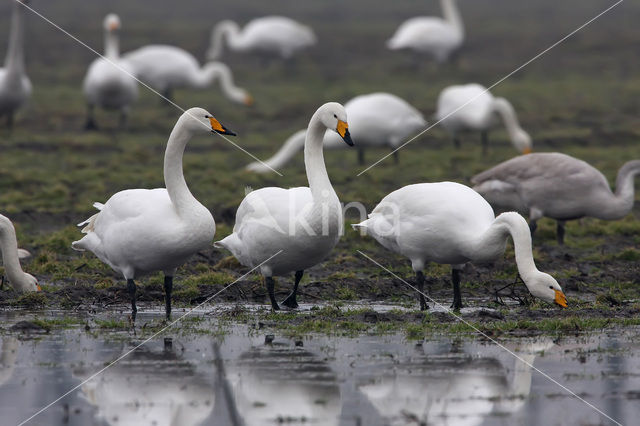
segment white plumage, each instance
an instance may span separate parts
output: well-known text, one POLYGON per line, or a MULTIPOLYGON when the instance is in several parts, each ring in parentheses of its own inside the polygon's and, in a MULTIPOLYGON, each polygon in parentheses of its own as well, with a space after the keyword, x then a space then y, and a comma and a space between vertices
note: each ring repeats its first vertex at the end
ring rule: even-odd
POLYGON ((28 257, 29 253, 25 250, 18 248, 15 229, 11 221, 6 217, 0 214, 0 246, 4 270, 10 284, 16 291, 23 292, 32 292, 40 290, 37 279, 30 274, 24 272, 21 267, 20 262, 20 258, 28 257))

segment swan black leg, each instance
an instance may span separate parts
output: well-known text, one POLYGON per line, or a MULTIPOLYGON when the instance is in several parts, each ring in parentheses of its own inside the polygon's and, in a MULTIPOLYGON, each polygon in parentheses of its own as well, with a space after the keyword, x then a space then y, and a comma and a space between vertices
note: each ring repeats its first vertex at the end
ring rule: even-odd
POLYGON ((399 164, 399 150, 394 150, 393 153, 394 162, 396 165, 399 164))
POLYGON ((269 295, 273 310, 280 310, 280 308, 276 300, 275 299, 275 294, 274 290, 275 286, 275 283, 272 277, 265 277, 265 279, 267 290, 269 295))
POLYGON ((364 165, 365 160, 364 153, 364 149, 360 147, 358 149, 358 161, 359 165, 364 165))
POLYGON ((119 130, 126 130, 128 121, 128 112, 126 111, 122 111, 119 118, 119 130))
POLYGON ((535 220, 530 219, 529 226, 532 238, 537 228, 537 221, 535 220))
POLYGON ((164 99, 161 99, 161 104, 169 106, 171 106, 171 102, 173 101, 173 91, 171 87, 167 87, 162 93, 162 97, 163 95, 164 99))
POLYGON ((564 245, 565 225, 563 221, 557 221, 557 230, 556 235, 558 244, 560 245, 564 245))
POLYGON ((424 275, 422 271, 418 271, 417 273, 416 271, 416 278, 417 288, 419 292, 419 294, 420 310, 423 311, 428 310, 428 306, 426 303, 424 295, 424 287, 425 279, 424 275))
POLYGON ((93 131, 98 130, 97 124, 96 124, 94 116, 94 106, 92 105, 88 105, 87 108, 87 120, 85 125, 84 130, 89 131, 93 131))
POLYGON ((460 139, 458 137, 454 137, 453 142, 455 150, 456 149, 460 149, 461 145, 460 139))
POLYGON ((164 279, 165 301, 166 316, 166 320, 169 321, 171 314, 171 298, 173 283, 173 276, 165 276, 164 279))
POLYGON ((482 130, 481 135, 482 155, 485 156, 488 154, 488 133, 487 131, 483 131, 482 130))
POLYGON ((137 314, 136 299, 136 285, 133 279, 128 279, 127 282, 127 290, 128 290, 131 302, 132 310, 131 316, 132 322, 135 322, 136 314, 137 314))
POLYGON ((299 283, 303 276, 304 272, 305 271, 301 270, 295 272, 295 281, 293 291, 289 295, 282 303, 284 305, 290 308, 294 309, 298 307, 297 301, 296 299, 297 291, 299 283))
POLYGON ((458 310, 463 307, 462 303, 460 287, 460 270, 456 269, 452 269, 452 282, 454 295, 453 302, 451 306, 454 310, 458 310))

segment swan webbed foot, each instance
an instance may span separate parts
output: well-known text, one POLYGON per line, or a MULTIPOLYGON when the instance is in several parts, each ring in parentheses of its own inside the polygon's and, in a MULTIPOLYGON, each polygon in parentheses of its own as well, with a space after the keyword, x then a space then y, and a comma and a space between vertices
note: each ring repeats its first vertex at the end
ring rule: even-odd
POLYGON ((295 281, 293 291, 289 295, 281 304, 291 309, 295 309, 299 306, 296 299, 298 287, 299 283, 303 276, 304 272, 303 270, 295 272, 295 281))
POLYGON ((420 310, 423 311, 430 309, 426 303, 424 293, 424 285, 425 279, 424 275, 422 271, 417 271, 416 274, 416 281, 417 287, 419 294, 420 310))
POLYGON ((556 234, 558 245, 564 245, 565 228, 565 224, 564 221, 557 220, 557 227, 556 234))
POLYGON ((452 269, 452 282, 454 295, 453 302, 451 308, 455 310, 459 310, 463 307, 460 288, 460 269, 452 269))
POLYGON ((165 301, 166 321, 170 321, 171 313, 171 298, 173 283, 173 276, 165 276, 164 279, 165 301))
POLYGON ((265 280, 268 294, 271 302, 272 308, 275 311, 280 310, 280 308, 276 300, 275 299, 275 282, 272 277, 265 277, 265 280))
POLYGON ((137 312, 136 299, 136 285, 133 279, 127 279, 127 288, 130 298, 132 308, 131 317, 131 323, 135 323, 136 316, 137 312))

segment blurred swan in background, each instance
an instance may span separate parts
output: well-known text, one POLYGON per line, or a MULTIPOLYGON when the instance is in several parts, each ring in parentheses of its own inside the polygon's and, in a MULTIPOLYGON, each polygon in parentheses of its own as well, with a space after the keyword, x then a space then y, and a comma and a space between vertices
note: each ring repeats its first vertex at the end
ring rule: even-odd
POLYGON ((30 256, 26 250, 18 249, 15 229, 12 223, 7 217, 0 215, 0 246, 2 253, 2 257, 4 272, 10 284, 16 291, 23 292, 32 292, 41 290, 37 279, 30 274, 24 272, 21 267, 20 263, 20 259, 30 256))
POLYGON ((8 48, 5 59, 4 68, 0 68, 0 116, 6 116, 7 126, 11 131, 13 126, 14 116, 15 112, 27 102, 32 92, 32 85, 25 71, 24 54, 24 7, 22 3, 27 3, 27 0, 12 0, 13 4, 8 48))
POLYGON ((415 273, 421 309, 426 310, 427 306, 422 293, 425 279, 422 270, 431 262, 451 265, 454 296, 452 307, 458 309, 462 308, 462 299, 460 291, 460 271, 466 262, 491 262, 504 254, 508 237, 512 236, 515 252, 515 258, 519 274, 531 294, 548 302, 554 302, 566 308, 566 298, 560 286, 552 276, 537 269, 533 259, 530 233, 525 219, 516 212, 507 212, 496 217, 490 205, 476 192, 467 186, 451 182, 409 184, 385 196, 369 215, 368 219, 359 224, 353 224, 354 229, 362 228, 367 235, 371 236, 387 249, 409 258, 415 273))
POLYGON ((410 18, 399 26, 392 38, 387 41, 387 47, 392 50, 409 49, 422 54, 428 54, 434 57, 438 63, 446 62, 461 46, 465 35, 463 23, 455 0, 440 0, 444 19, 437 17, 418 17, 410 18))
POLYGON ((93 204, 100 212, 79 224, 86 235, 80 240, 72 243, 73 248, 80 251, 88 250, 94 253, 99 259, 124 276, 131 299, 133 321, 136 316, 136 285, 134 280, 137 276, 156 271, 162 271, 165 276, 164 284, 166 303, 166 318, 170 319, 173 277, 178 267, 194 254, 210 246, 215 233, 215 222, 211 212, 192 195, 185 181, 182 164, 184 149, 193 136, 212 132, 233 135, 209 113, 201 108, 191 108, 182 114, 172 131, 167 144, 164 160, 164 177, 166 188, 148 189, 129 189, 114 194, 104 205, 99 203, 93 204))
POLYGON ((497 126, 499 117, 504 124, 512 144, 520 152, 526 154, 532 151, 532 142, 528 133, 521 128, 514 109, 507 99, 494 97, 485 87, 478 84, 471 84, 449 86, 441 92, 438 99, 436 117, 439 123, 443 127, 452 135, 457 148, 460 144, 458 136, 462 132, 477 131, 481 132, 483 154, 486 154, 488 147, 488 131, 497 126))
POLYGON ((241 264, 252 268, 260 266, 260 272, 264 277, 273 310, 280 309, 275 297, 273 276, 280 276, 295 271, 295 281, 293 291, 282 304, 293 309, 298 306, 296 299, 297 289, 305 269, 312 267, 326 258, 338 241, 343 229, 342 207, 328 176, 323 155, 323 136, 327 128, 337 132, 347 145, 353 145, 347 125, 347 114, 343 106, 334 102, 323 104, 314 114, 309 123, 305 141, 304 160, 309 186, 286 189, 275 187, 262 188, 249 193, 243 200, 238 208, 233 233, 222 240, 215 243, 216 247, 230 250, 241 264))
MULTIPOLYGON (((393 150, 399 146, 407 138, 424 129, 428 124, 420 112, 398 96, 382 92, 357 96, 347 102, 344 106, 349 118, 349 131, 358 151, 359 164, 364 164, 364 149, 368 147, 388 147, 393 150)), ((262 173, 283 167, 298 152, 304 147, 306 129, 295 133, 287 139, 278 152, 270 158, 264 161, 266 165, 260 162, 252 163, 245 167, 251 171, 262 173)), ((327 130, 324 135, 324 149, 337 149, 346 147, 340 136, 333 131, 327 130)), ((394 155, 397 163, 398 158, 397 151, 394 155)))
POLYGON ((252 98, 245 89, 235 86, 232 73, 228 66, 220 62, 210 62, 201 67, 193 55, 183 49, 167 45, 148 45, 135 50, 124 55, 122 60, 129 63, 136 77, 153 88, 171 101, 173 89, 185 88, 202 89, 207 87, 216 81, 220 81, 221 90, 224 96, 231 101, 249 106, 254 102, 252 98))
POLYGON ((615 194, 611 189, 605 176, 595 168, 583 161, 562 153, 538 153, 513 158, 473 177, 474 189, 497 208, 512 209, 529 215, 531 234, 537 229, 537 220, 545 216, 557 220, 557 238, 559 245, 564 243, 564 221, 588 216, 606 220, 617 220, 625 216, 632 210, 634 203, 634 179, 640 172, 640 160, 629 161, 620 168, 617 176, 615 194))
POLYGON ((104 56, 94 60, 89 67, 83 83, 83 87, 88 109, 85 130, 93 130, 97 129, 94 112, 96 106, 106 109, 120 110, 120 128, 125 126, 130 106, 138 97, 138 84, 134 76, 132 67, 125 61, 120 58, 118 32, 121 27, 120 18, 114 14, 108 14, 103 21, 104 31, 104 56))
POLYGON ((222 55, 225 38, 229 49, 242 52, 249 51, 279 56, 284 59, 288 59, 299 51, 316 44, 316 36, 311 28, 287 17, 277 16, 266 16, 250 20, 241 31, 238 24, 230 20, 219 22, 212 31, 210 45, 206 55, 208 61, 216 60, 222 55))

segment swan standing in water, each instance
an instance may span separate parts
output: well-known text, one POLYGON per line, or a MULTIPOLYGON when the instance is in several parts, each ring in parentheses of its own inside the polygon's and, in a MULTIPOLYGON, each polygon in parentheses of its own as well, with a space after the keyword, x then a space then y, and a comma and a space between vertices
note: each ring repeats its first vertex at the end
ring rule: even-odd
POLYGON ((323 156, 323 136, 327 128, 337 132, 348 145, 353 146, 347 123, 347 113, 342 105, 331 102, 323 105, 315 112, 309 123, 306 136, 304 153, 305 165, 309 186, 286 189, 275 187, 263 188, 249 193, 238 207, 233 234, 215 243, 216 247, 228 249, 244 266, 255 267, 260 265, 260 270, 265 279, 272 307, 275 311, 281 309, 275 299, 273 276, 280 276, 295 271, 295 284, 292 292, 282 304, 293 309, 298 306, 296 300, 297 288, 305 270, 322 261, 331 251, 339 240, 343 227, 342 207, 328 177, 323 156))
POLYGON ((103 21, 104 31, 104 39, 105 51, 104 56, 94 60, 89 67, 83 83, 83 88, 88 108, 85 129, 94 131, 97 127, 94 116, 94 110, 96 106, 108 109, 120 110, 120 127, 124 127, 129 111, 129 106, 137 99, 138 93, 137 82, 133 76, 133 69, 128 63, 120 58, 118 32, 121 26, 119 17, 114 14, 108 14, 103 21))
POLYGON ((545 216, 557 220, 557 240, 560 245, 564 243, 564 221, 588 216, 606 220, 617 220, 627 215, 634 206, 634 179, 640 172, 640 160, 633 160, 626 163, 619 170, 616 181, 616 192, 612 192, 605 176, 586 162, 561 153, 538 153, 513 158, 473 177, 474 189, 482 195, 493 205, 500 208, 512 209, 529 215, 531 234, 537 229, 537 220, 545 216))
POLYGON ((391 39, 387 40, 387 47, 392 50, 410 49, 419 53, 432 55, 438 63, 442 63, 447 61, 462 45, 464 38, 464 26, 457 7, 455 0, 440 0, 444 19, 437 17, 416 17, 409 19, 400 25, 391 39))
POLYGON ((177 47, 166 45, 148 45, 123 55, 123 61, 129 62, 135 76, 162 94, 168 99, 172 100, 173 89, 182 88, 204 89, 219 79, 222 92, 226 98, 234 102, 249 106, 253 104, 253 99, 244 89, 237 87, 234 83, 232 73, 228 66, 220 62, 209 62, 201 68, 197 60, 189 52, 177 47))
POLYGON ((241 31, 237 23, 227 20, 218 23, 211 32, 211 43, 206 55, 208 61, 217 60, 222 54, 224 40, 226 36, 227 45, 231 50, 243 52, 250 51, 279 56, 284 59, 288 59, 299 51, 316 44, 316 36, 311 28, 287 17, 277 16, 267 16, 251 20, 241 31))
POLYGON ((439 94, 436 116, 441 125, 452 135, 456 148, 460 145, 458 137, 459 133, 473 131, 481 131, 483 155, 487 153, 488 145, 488 131, 498 125, 498 117, 503 121, 512 144, 520 152, 526 154, 531 153, 532 143, 530 135, 520 127, 514 108, 506 99, 494 96, 484 87, 478 84, 473 84, 448 86, 439 94))
POLYGON ((10 131, 13 126, 14 115, 17 110, 26 103, 30 96, 32 91, 32 86, 30 81, 25 72, 24 55, 24 27, 23 29, 24 8, 21 3, 26 3, 26 0, 15 0, 13 6, 8 49, 5 60, 4 68, 0 68, 0 116, 6 116, 7 126, 10 131))
POLYGON ((23 271, 20 264, 20 259, 28 256, 27 250, 18 249, 15 229, 12 223, 7 217, 0 215, 0 246, 2 253, 2 257, 5 274, 10 284, 16 291, 23 292, 32 292, 40 290, 37 279, 33 276, 23 271))
MULTIPOLYGON (((350 126, 350 132, 357 145, 359 163, 364 165, 364 147, 381 147, 386 146, 393 150, 399 146, 406 138, 423 129, 427 126, 427 122, 419 111, 402 99, 389 93, 373 93, 354 97, 344 105, 349 118, 350 126)), ((299 151, 304 147, 306 130, 302 129, 290 136, 277 153, 263 163, 254 161, 245 168, 252 171, 262 173, 281 168, 299 151)), ((324 135, 324 149, 340 149, 345 146, 339 135, 332 131, 327 130, 324 135)), ((397 150, 393 157, 398 161, 397 150)))
POLYGON ((530 234, 525 219, 516 212, 507 212, 496 217, 490 205, 476 192, 466 186, 451 182, 410 184, 389 194, 374 208, 366 221, 353 225, 354 229, 361 228, 386 248, 409 258, 416 277, 421 309, 426 310, 427 306, 422 293, 425 279, 422 271, 430 261, 452 265, 452 280, 454 295, 453 308, 458 309, 462 307, 460 288, 460 271, 466 262, 492 262, 504 254, 509 234, 513 238, 516 262, 520 276, 532 295, 548 302, 554 302, 566 308, 566 298, 556 280, 551 275, 538 271, 533 260, 530 234))
POLYGON ((192 255, 210 246, 215 233, 215 224, 212 214, 190 192, 183 175, 182 158, 187 143, 194 135, 212 132, 228 135, 235 135, 217 121, 211 114, 201 108, 191 108, 180 117, 169 137, 164 159, 164 177, 166 188, 125 190, 115 194, 103 205, 99 203, 93 205, 101 211, 79 225, 84 227, 82 232, 87 234, 80 240, 72 243, 73 248, 80 251, 88 250, 125 277, 131 300, 133 321, 136 315, 136 286, 134 280, 137 276, 156 271, 163 271, 165 276, 164 285, 166 301, 166 318, 170 319, 173 277, 177 268, 192 255))

